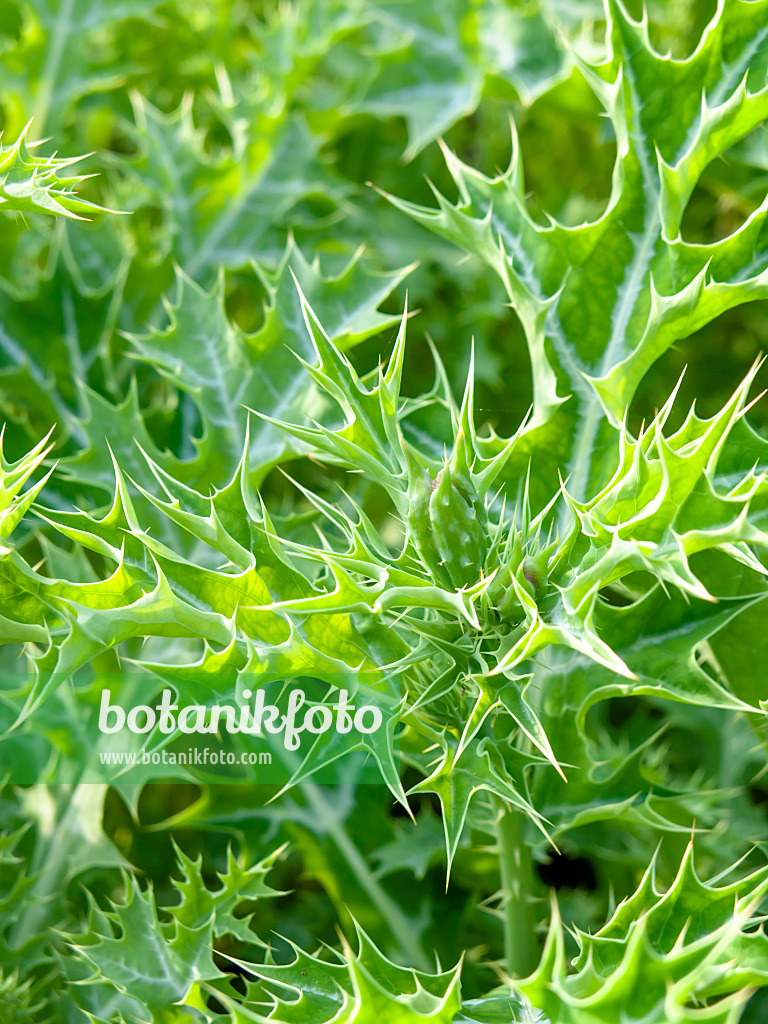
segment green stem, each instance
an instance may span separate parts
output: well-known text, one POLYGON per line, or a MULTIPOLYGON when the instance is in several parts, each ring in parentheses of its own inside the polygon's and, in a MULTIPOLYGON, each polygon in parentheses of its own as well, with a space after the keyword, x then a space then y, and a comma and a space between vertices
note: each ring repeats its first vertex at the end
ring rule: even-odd
POLYGON ((533 863, 530 849, 525 842, 523 812, 509 809, 502 799, 495 797, 498 815, 497 832, 503 900, 505 965, 508 974, 513 977, 523 977, 533 972, 538 962, 538 945, 535 932, 536 920, 533 899, 533 863))
MULTIPOLYGON (((327 799, 322 786, 305 779, 298 786, 312 810, 320 832, 326 834, 335 844, 345 861, 347 867, 379 914, 412 967, 418 970, 426 971, 431 968, 419 942, 417 930, 396 901, 392 899, 376 878, 362 853, 349 835, 334 803, 327 799)), ((299 767, 298 759, 291 751, 278 749, 278 756, 293 777, 299 767)))
POLYGON ((420 946, 415 928, 396 902, 389 896, 374 876, 361 852, 351 839, 318 785, 305 781, 299 786, 323 825, 325 831, 334 841, 356 879, 400 946, 409 961, 409 965, 419 970, 429 970, 429 965, 420 946))
POLYGON ((68 794, 61 788, 62 805, 57 820, 47 832, 41 819, 39 823, 39 833, 30 869, 35 881, 25 898, 25 908, 18 918, 11 932, 11 943, 14 949, 20 949, 35 936, 47 931, 55 898, 61 896, 66 880, 67 872, 71 867, 71 854, 73 842, 83 843, 79 832, 75 832, 75 822, 82 813, 82 802, 87 793, 81 784, 72 784, 68 794))
POLYGON ((46 56, 42 71, 34 112, 35 118, 31 133, 31 138, 38 139, 42 138, 50 110, 62 61, 66 53, 75 25, 73 18, 73 0, 62 0, 59 6, 55 21, 48 29, 46 44, 46 56))

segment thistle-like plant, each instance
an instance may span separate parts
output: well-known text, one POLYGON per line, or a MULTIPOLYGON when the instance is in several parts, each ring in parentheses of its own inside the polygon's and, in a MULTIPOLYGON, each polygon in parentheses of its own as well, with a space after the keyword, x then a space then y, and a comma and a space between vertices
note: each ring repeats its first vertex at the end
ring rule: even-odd
POLYGON ((39 146, 40 142, 28 143, 27 138, 31 125, 30 121, 14 143, 4 146, 0 142, 0 208, 3 212, 32 213, 41 212, 71 219, 84 219, 96 212, 105 212, 102 207, 78 197, 75 186, 87 179, 88 175, 66 175, 64 171, 84 158, 41 157, 30 151, 39 146))
MULTIPOLYGON (((673 378, 654 390, 655 409, 642 423, 634 404, 649 367, 707 325, 724 347, 732 324, 715 319, 767 294, 764 196, 714 241, 691 241, 688 219, 707 187, 721 191, 720 216, 763 187, 767 0, 721 0, 697 43, 684 26, 635 21, 617 0, 591 10, 596 33, 582 31, 561 8, 460 0, 442 5, 312 3, 252 17, 242 4, 200 4, 190 13, 144 0, 116 4, 45 1, 13 12, 0 28, 4 123, 19 133, 31 106, 72 152, 107 145, 108 189, 133 216, 82 226, 72 216, 88 212, 59 158, 36 158, 22 140, 0 153, 0 211, 20 210, 0 245, 1 402, 8 421, 0 454, 0 776, 13 784, 0 792, 0 1015, 12 1022, 392 1022, 590 1024, 738 1021, 751 989, 765 986, 764 895, 765 635, 768 466, 758 361, 706 416, 673 378), (332 707, 342 691, 382 713, 379 731, 324 732, 281 760, 270 778, 152 765, 104 778, 94 723, 105 686, 120 702, 150 706, 164 689, 177 704, 241 702, 247 690, 279 695, 285 682, 311 686, 313 702, 332 707), (617 153, 605 206, 575 199, 576 217, 535 214, 522 166, 545 197, 571 128, 596 112, 617 153), (453 125, 452 143, 480 163, 499 139, 481 98, 517 106, 508 171, 488 177, 443 145, 447 174, 428 143, 453 125), (506 409, 511 437, 483 410, 526 372, 522 334, 532 374, 532 410, 506 409), (548 891, 552 863, 590 867, 587 889, 548 891), (391 296, 406 275, 424 314, 395 316, 391 296), (418 203, 416 168, 430 172, 436 205, 418 203), (216 61, 190 59, 197 37, 212 40, 216 61), (547 134, 546 160, 531 151, 531 127, 547 134), (439 335, 431 365, 420 324, 439 335), (653 31, 687 56, 662 55, 653 31), (391 197, 360 188, 368 176, 391 197), (456 122, 474 110, 480 130, 456 122)), ((139 741, 158 756, 172 741, 157 728, 139 741)), ((237 735, 230 749, 252 751, 254 739, 237 735)), ((584 162, 605 150, 596 132, 584 162)))

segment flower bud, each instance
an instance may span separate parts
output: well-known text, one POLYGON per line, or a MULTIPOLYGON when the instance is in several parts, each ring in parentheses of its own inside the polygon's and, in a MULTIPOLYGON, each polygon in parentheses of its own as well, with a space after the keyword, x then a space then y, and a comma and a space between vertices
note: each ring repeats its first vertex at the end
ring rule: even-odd
POLYGON ((469 586, 478 581, 487 553, 489 542, 486 511, 474 488, 468 473, 453 473, 447 463, 435 479, 425 469, 412 474, 409 498, 408 526, 410 535, 421 557, 438 583, 445 588, 456 589, 469 586))

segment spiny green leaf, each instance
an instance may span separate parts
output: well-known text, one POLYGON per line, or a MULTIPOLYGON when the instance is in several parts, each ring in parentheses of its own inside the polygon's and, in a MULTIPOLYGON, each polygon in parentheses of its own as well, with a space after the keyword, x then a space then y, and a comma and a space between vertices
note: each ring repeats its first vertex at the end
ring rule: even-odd
POLYGON ((78 197, 75 188, 87 176, 67 176, 64 172, 81 158, 41 157, 29 152, 35 145, 26 143, 31 121, 15 142, 5 146, 0 143, 0 211, 23 213, 45 213, 67 218, 84 219, 80 216, 106 211, 102 208, 78 197))
MULTIPOLYGON (((340 962, 328 962, 308 955, 295 947, 296 959, 286 966, 241 964, 248 972, 266 979, 274 1006, 262 1016, 257 1009, 243 1015, 242 1020, 268 1020, 288 1024, 321 1024, 325 1021, 373 1023, 384 1018, 396 1024, 414 1024, 426 1020, 449 1024, 460 1007, 460 965, 451 971, 429 974, 401 968, 385 958, 358 926, 358 952, 354 953, 346 941, 340 962)), ((224 999, 224 1005, 236 1013, 246 1009, 248 1002, 239 1010, 231 999, 224 999)))
POLYGON ((566 467, 572 491, 579 500, 605 483, 615 466, 602 456, 645 371, 677 338, 686 337, 730 307, 766 295, 765 262, 753 252, 766 213, 764 206, 729 238, 709 246, 690 245, 679 236, 679 219, 702 167, 747 133, 765 116, 766 91, 758 87, 766 52, 763 5, 722 0, 697 50, 683 61, 657 54, 648 39, 646 22, 636 24, 618 1, 606 4, 608 58, 602 63, 579 62, 580 70, 611 121, 617 142, 617 157, 608 207, 599 219, 571 228, 551 220, 545 227, 535 222, 526 206, 521 156, 515 132, 510 168, 495 179, 484 176, 446 150, 446 159, 460 196, 455 206, 438 194, 438 210, 395 199, 396 205, 421 223, 481 258, 500 276, 525 330, 533 372, 534 411, 525 452, 566 467), (667 97, 675 92, 677 116, 669 119, 667 97))
POLYGON ((637 892, 621 903, 605 926, 592 936, 576 931, 580 951, 571 974, 567 969, 562 924, 556 906, 541 964, 531 976, 516 983, 516 987, 554 1021, 572 1024, 615 1020, 618 1013, 632 1020, 673 1024, 704 1019, 729 1024, 738 1020, 746 995, 744 984, 764 984, 768 974, 768 943, 761 927, 754 931, 749 927, 768 885, 765 870, 726 885, 701 882, 694 871, 693 844, 689 845, 673 885, 664 893, 657 891, 653 865, 647 872, 637 892), (710 997, 717 997, 702 1014, 701 1008, 710 997))

